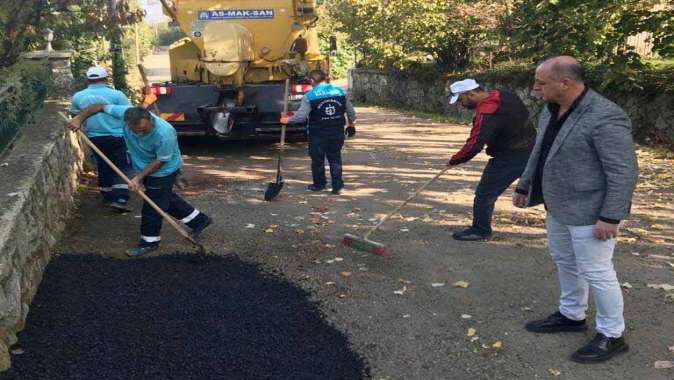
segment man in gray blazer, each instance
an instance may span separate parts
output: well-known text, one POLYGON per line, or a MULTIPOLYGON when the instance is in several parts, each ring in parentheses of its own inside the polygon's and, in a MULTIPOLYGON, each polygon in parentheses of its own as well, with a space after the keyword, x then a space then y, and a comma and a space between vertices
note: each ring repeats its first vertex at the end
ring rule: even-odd
POLYGON ((623 297, 612 261, 620 221, 629 215, 633 191, 637 182, 638 170, 630 119, 620 107, 584 85, 581 65, 573 57, 561 56, 544 61, 536 70, 534 89, 547 104, 540 116, 536 142, 526 168, 517 186, 513 199, 514 206, 523 207, 544 203, 547 211, 546 227, 550 253, 557 266, 561 292, 559 310, 545 319, 528 322, 525 327, 528 331, 540 333, 553 333, 565 331, 585 331, 588 294, 591 289, 596 307, 596 336, 572 355, 571 360, 584 363, 604 361, 629 348, 624 340, 623 297))

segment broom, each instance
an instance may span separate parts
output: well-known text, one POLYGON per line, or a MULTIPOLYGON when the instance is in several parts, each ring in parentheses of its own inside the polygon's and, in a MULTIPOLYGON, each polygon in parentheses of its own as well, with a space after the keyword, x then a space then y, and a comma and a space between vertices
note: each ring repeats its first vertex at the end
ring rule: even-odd
POLYGON ((372 228, 361 238, 352 234, 345 234, 342 243, 346 246, 358 250, 369 252, 375 255, 390 258, 390 251, 385 244, 369 240, 369 236, 378 229, 384 222, 397 213, 410 201, 420 193, 428 186, 434 182, 447 171, 451 167, 446 167, 423 185, 390 213, 386 215, 372 228))
MULTIPOLYGON (((278 152, 277 173, 276 178, 276 182, 267 183, 268 185, 264 195, 264 200, 269 201, 273 200, 280 192, 284 184, 281 173, 282 169, 282 153, 284 148, 285 138, 285 131, 286 125, 282 123, 281 128, 281 135, 280 148, 278 152)), ((289 80, 290 79, 286 79, 285 84, 284 96, 283 103, 283 115, 285 116, 288 111, 289 80)))

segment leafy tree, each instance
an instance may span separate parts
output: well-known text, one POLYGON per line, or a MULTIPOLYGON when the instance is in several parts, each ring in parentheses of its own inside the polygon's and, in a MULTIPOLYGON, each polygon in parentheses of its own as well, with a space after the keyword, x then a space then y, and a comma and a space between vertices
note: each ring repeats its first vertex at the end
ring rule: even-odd
POLYGON ((651 32, 654 52, 664 56, 674 56, 674 8, 661 6, 663 0, 591 0, 587 1, 569 0, 515 0, 512 20, 514 31, 512 45, 518 56, 533 61, 537 61, 548 56, 564 54, 572 55, 585 61, 617 66, 639 68, 642 64, 642 58, 626 44, 627 38, 642 32, 651 32))

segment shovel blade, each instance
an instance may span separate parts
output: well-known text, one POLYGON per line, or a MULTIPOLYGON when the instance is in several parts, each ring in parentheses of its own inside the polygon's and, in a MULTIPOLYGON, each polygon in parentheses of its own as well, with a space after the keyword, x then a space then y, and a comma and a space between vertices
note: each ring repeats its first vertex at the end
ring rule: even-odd
POLYGON ((278 183, 269 183, 265 192, 264 199, 266 201, 270 201, 274 199, 280 192, 283 187, 284 183, 285 182, 280 182, 278 183))

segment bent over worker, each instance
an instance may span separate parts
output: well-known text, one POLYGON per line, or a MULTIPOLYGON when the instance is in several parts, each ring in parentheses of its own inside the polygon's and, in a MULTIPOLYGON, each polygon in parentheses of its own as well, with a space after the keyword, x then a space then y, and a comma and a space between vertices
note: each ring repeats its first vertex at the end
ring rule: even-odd
MULTIPOLYGON (((191 228, 191 238, 197 238, 212 222, 211 218, 193 207, 172 190, 179 170, 183 164, 175 130, 169 123, 152 114, 143 107, 119 106, 98 104, 88 107, 69 123, 69 129, 77 130, 84 119, 100 111, 125 122, 124 135, 133 167, 139 172, 131 179, 130 190, 137 191, 143 189, 148 197, 167 213, 191 228)), ((145 201, 142 209, 141 234, 139 243, 125 252, 130 256, 140 256, 157 249, 161 240, 160 232, 162 224, 162 216, 145 201)))
MULTIPOLYGON (((123 121, 102 113, 88 118, 85 123, 84 131, 91 141, 125 174, 130 175, 131 171, 127 156, 127 151, 124 138, 123 121)), ((102 67, 95 66, 89 68, 86 73, 88 87, 74 94, 71 101, 71 114, 76 115, 89 106, 94 104, 123 105, 131 105, 125 94, 120 91, 114 89, 106 83, 108 76, 107 70, 102 67)), ((127 204, 129 198, 128 185, 95 153, 98 175, 98 183, 105 205, 122 212, 130 211, 127 204)))
POLYGON ((486 152, 491 157, 483 171, 480 181, 475 191, 472 226, 464 230, 453 234, 454 239, 464 241, 473 241, 484 240, 491 236, 492 232, 491 222, 495 203, 498 198, 524 171, 535 139, 535 130, 529 119, 529 113, 525 105, 517 95, 507 91, 496 89, 488 92, 482 89, 474 79, 467 79, 453 83, 450 87, 452 94, 450 105, 459 102, 464 108, 476 110, 469 138, 461 150, 452 156, 447 165, 455 166, 469 161, 487 145, 486 152))
POLYGON ((332 193, 338 195, 344 186, 342 175, 342 163, 341 150, 344 144, 345 134, 349 137, 353 137, 356 132, 355 126, 356 116, 355 110, 342 89, 326 82, 326 74, 320 70, 314 70, 309 74, 313 88, 303 96, 299 110, 293 115, 289 117, 285 115, 281 118, 281 124, 293 124, 307 122, 307 128, 309 144, 309 152, 312 162, 311 166, 313 183, 307 187, 309 191, 322 191, 326 187, 325 164, 326 157, 330 167, 332 193), (348 122, 348 128, 343 129, 348 122))

